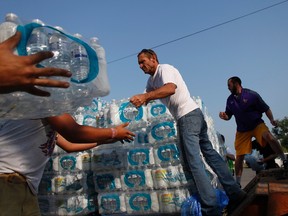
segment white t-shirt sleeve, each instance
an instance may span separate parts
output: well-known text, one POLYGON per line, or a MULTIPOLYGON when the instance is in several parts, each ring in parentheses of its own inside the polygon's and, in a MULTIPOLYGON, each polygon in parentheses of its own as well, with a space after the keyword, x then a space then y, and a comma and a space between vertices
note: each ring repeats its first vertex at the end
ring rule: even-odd
POLYGON ((160 68, 159 69, 158 74, 159 72, 160 77, 162 77, 163 86, 164 85, 170 83, 172 83, 176 85, 178 84, 176 83, 175 70, 177 69, 171 66, 167 67, 169 66, 164 65, 160 68))

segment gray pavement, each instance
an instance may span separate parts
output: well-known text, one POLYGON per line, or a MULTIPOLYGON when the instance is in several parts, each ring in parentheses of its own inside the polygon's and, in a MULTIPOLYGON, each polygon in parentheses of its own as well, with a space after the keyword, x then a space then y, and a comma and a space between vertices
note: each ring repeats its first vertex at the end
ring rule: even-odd
POLYGON ((241 184, 242 188, 246 188, 244 187, 256 176, 256 172, 254 171, 250 168, 245 167, 244 166, 241 180, 241 184))

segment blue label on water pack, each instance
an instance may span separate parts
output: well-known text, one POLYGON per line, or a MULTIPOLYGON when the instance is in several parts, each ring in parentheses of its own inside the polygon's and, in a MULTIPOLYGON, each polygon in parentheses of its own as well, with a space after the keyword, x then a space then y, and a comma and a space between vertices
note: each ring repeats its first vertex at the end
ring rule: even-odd
POLYGON ((151 115, 155 117, 161 115, 165 113, 167 108, 166 107, 164 104, 155 104, 157 105, 152 105, 150 111, 151 115))
POLYGON ((133 171, 129 171, 125 174, 124 179, 125 184, 130 188, 134 188, 138 186, 140 186, 140 187, 145 185, 145 175, 144 171, 140 170, 131 170, 133 171))
POLYGON ((132 210, 139 211, 146 211, 151 209, 151 205, 152 203, 150 194, 146 193, 136 193, 131 196, 129 200, 129 204, 132 210))
POLYGON ((97 175, 96 178, 96 183, 99 189, 103 190, 106 189, 114 190, 116 187, 115 188, 115 183, 114 176, 111 174, 104 174, 102 175, 97 175))
POLYGON ((128 152, 128 161, 130 165, 135 165, 133 166, 142 165, 148 165, 149 163, 149 149, 133 149, 128 152))
POLYGON ((105 211, 112 212, 116 212, 120 210, 120 199, 118 194, 108 194, 110 195, 105 195, 101 197, 100 205, 105 211))
POLYGON ((175 136, 176 132, 174 125, 174 123, 169 121, 170 122, 162 122, 152 127, 151 132, 152 137, 156 140, 163 140, 165 138, 169 138, 175 136))
POLYGON ((142 119, 143 117, 143 107, 136 108, 134 105, 129 102, 125 102, 123 103, 122 103, 119 109, 120 116, 120 120, 124 123, 134 121, 132 120, 138 121, 142 119))
POLYGON ((157 151, 157 155, 160 160, 163 161, 167 162, 173 159, 178 159, 179 157, 179 151, 176 145, 174 144, 168 144, 166 145, 160 146, 157 151))
POLYGON ((60 166, 65 170, 75 170, 76 166, 76 161, 77 161, 75 157, 73 156, 65 155, 67 156, 63 156, 60 160, 60 166))

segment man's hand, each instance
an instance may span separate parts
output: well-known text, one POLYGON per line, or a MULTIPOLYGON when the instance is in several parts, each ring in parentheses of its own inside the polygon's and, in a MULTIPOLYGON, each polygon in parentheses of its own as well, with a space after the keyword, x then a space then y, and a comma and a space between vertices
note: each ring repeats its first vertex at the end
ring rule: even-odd
POLYGON ((116 131, 117 135, 116 133, 115 138, 116 139, 120 141, 124 141, 122 140, 129 142, 134 140, 135 134, 126 128, 129 124, 130 123, 125 123, 123 124, 122 124, 116 127, 115 128, 117 132, 116 131))
POLYGON ((274 127, 278 127, 278 121, 273 119, 273 120, 270 121, 270 122, 274 127))
POLYGON ((67 88, 69 87, 69 82, 64 82, 62 81, 49 79, 44 77, 56 76, 70 77, 71 73, 67 70, 56 68, 37 68, 36 65, 40 62, 45 59, 51 58, 54 53, 47 51, 40 52, 33 55, 27 56, 18 56, 13 53, 13 51, 17 45, 21 38, 21 33, 17 32, 16 34, 0 44, 0 93, 8 93, 16 91, 24 91, 34 95, 43 96, 48 96, 51 94, 46 91, 38 89, 36 86, 67 88))
POLYGON ((144 94, 140 94, 136 95, 130 98, 130 102, 136 107, 138 108, 139 107, 143 105, 144 104, 146 104, 146 95, 144 94))
POLYGON ((220 112, 219 115, 220 118, 224 120, 229 120, 229 119, 228 115, 224 112, 220 112))

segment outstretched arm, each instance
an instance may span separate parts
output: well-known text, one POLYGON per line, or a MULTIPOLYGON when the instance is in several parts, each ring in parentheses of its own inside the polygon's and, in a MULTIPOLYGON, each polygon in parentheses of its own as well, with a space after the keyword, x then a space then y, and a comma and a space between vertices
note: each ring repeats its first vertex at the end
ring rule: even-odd
POLYGON ((135 134, 126 128, 128 125, 128 123, 122 124, 113 128, 97 128, 89 126, 81 125, 77 124, 75 120, 73 119, 71 115, 67 114, 62 114, 64 115, 46 118, 47 122, 51 125, 51 127, 66 139, 70 142, 75 143, 109 143, 119 141, 133 141, 135 134))
POLYGON ((65 88, 69 87, 69 82, 65 82, 46 78, 44 77, 57 76, 70 77, 71 73, 66 70, 58 68, 37 68, 36 65, 43 60, 52 57, 53 53, 48 51, 44 51, 28 56, 18 56, 13 53, 13 51, 17 45, 21 38, 21 33, 16 31, 16 34, 0 44, 0 93, 8 93, 16 91, 24 91, 34 95, 43 96, 49 96, 51 93, 39 89, 35 86, 56 87, 65 88))
POLYGON ((82 151, 87 150, 93 148, 97 146, 97 143, 72 143, 65 139, 64 137, 59 134, 57 136, 57 145, 67 152, 69 153, 74 152, 82 151))
POLYGON ((151 91, 141 94, 135 95, 132 97, 131 97, 130 101, 134 106, 139 107, 144 104, 147 104, 149 101, 163 98, 167 97, 171 95, 175 94, 175 93, 177 86, 173 83, 168 83, 155 90, 151 91))

